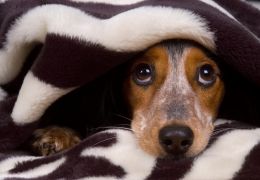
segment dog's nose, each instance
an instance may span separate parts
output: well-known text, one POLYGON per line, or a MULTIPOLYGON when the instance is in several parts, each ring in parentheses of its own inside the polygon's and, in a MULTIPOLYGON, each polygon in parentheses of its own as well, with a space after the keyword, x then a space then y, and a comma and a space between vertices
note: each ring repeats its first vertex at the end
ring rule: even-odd
POLYGON ((194 136, 192 131, 189 127, 185 126, 173 125, 175 126, 167 126, 161 129, 159 133, 159 140, 161 145, 166 152, 172 155, 179 155, 183 154, 188 151, 193 142, 193 138, 194 136))

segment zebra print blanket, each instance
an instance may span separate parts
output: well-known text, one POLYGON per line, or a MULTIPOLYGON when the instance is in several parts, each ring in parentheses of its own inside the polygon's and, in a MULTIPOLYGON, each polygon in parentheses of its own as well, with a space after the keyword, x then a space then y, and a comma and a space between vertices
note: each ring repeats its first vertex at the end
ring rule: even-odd
MULTIPOLYGON (((258 142, 260 137, 259 129, 242 124, 229 122, 219 125, 217 135, 212 138, 212 143, 198 158, 179 161, 174 161, 167 159, 155 159, 144 153, 136 146, 132 133, 125 130, 112 130, 101 132, 87 138, 77 146, 69 151, 46 158, 42 158, 25 155, 19 151, 20 145, 25 142, 35 129, 39 127, 42 119, 50 107, 68 94, 75 92, 81 87, 92 82, 112 69, 126 62, 150 46, 161 41, 169 39, 186 39, 195 41, 211 51, 216 53, 224 65, 223 70, 226 82, 226 95, 220 111, 220 117, 237 120, 253 125, 260 125, 260 117, 259 113, 260 101, 259 89, 260 85, 260 12, 248 3, 238 0, 97 0, 0 0, 0 154, 0 178, 5 179, 98 179, 180 179, 260 179, 258 142)), ((74 115, 80 118, 85 113, 74 115)))
POLYGON ((0 179, 69 179, 114 180, 118 179, 135 180, 139 180, 143 179, 154 180, 163 179, 161 180, 174 179, 193 180, 214 179, 218 180, 225 179, 260 179, 260 174, 259 172, 260 168, 259 164, 260 158, 260 129, 233 121, 217 120, 215 134, 206 150, 200 155, 193 159, 184 159, 179 161, 168 159, 157 159, 144 153, 138 146, 132 133, 126 130, 113 129, 98 133, 86 139, 81 143, 72 149, 66 152, 43 158, 13 153, 10 155, 6 153, 0 154, 0 179))

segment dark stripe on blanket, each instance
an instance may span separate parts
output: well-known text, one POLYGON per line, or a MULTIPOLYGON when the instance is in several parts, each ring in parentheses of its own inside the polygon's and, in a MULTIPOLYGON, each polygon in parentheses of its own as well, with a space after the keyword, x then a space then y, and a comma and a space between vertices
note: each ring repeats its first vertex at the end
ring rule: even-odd
POLYGON ((242 3, 237 3, 236 4, 237 0, 215 0, 216 2, 226 9, 238 20, 244 24, 254 33, 259 37, 260 37, 260 24, 259 26, 260 15, 259 10, 250 4, 245 3, 241 4, 242 3), (247 12, 246 15, 243 13, 236 13, 239 12, 247 12))
POLYGON ((105 73, 112 68, 128 60, 133 58, 138 52, 126 53, 122 53, 108 50, 101 46, 96 44, 83 42, 79 40, 61 37, 53 34, 48 36, 46 40, 45 45, 42 50, 32 68, 33 73, 40 79, 46 82, 62 88, 75 87, 86 83, 93 80, 99 76, 105 73))
POLYGON ((158 159, 156 164, 151 175, 146 179, 149 180, 168 180, 173 179, 171 180, 179 179, 185 175, 185 174, 192 166, 193 159, 184 159, 180 160, 164 159, 158 159))
MULTIPOLYGON (((260 160, 260 144, 258 144, 258 145, 254 147, 246 158, 243 165, 242 166, 240 171, 234 176, 234 180, 238 180, 253 179, 260 179, 260 168, 259 164, 260 160)), ((240 145, 243 146, 243 144, 240 145)))
POLYGON ((17 147, 27 140, 28 137, 32 134, 33 130, 37 127, 38 123, 38 122, 27 124, 29 125, 15 125, 13 121, 9 114, 11 113, 14 104, 16 100, 15 96, 0 102, 0 130, 1 128, 0 135, 1 139, 0 140, 0 152, 3 152, 7 150, 13 149, 17 147))
POLYGON ((32 160, 28 160, 24 162, 21 162, 17 163, 16 167, 10 171, 8 171, 12 174, 16 173, 20 173, 28 171, 32 169, 32 167, 38 167, 38 166, 50 163, 59 159, 61 157, 55 156, 49 156, 51 157, 38 159, 32 160))

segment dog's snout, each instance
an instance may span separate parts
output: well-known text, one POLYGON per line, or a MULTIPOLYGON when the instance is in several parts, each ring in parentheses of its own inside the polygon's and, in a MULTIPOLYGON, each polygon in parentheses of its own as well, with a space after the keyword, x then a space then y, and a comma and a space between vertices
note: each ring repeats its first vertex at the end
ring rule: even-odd
POLYGON ((175 125, 173 126, 167 126, 161 129, 159 133, 159 140, 161 145, 165 151, 167 153, 173 155, 179 155, 183 154, 188 151, 193 142, 193 138, 194 136, 192 131, 189 127, 185 126, 181 126, 175 125))

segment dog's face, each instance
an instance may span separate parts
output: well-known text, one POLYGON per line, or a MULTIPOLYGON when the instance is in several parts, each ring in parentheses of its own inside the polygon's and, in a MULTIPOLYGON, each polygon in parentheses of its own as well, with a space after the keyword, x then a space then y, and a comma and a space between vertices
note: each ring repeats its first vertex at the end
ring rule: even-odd
POLYGON ((220 76, 220 72, 218 67, 215 62, 208 57, 206 52, 197 46, 189 43, 175 42, 165 42, 154 46, 148 49, 142 56, 137 58, 131 66, 128 77, 124 85, 124 91, 127 103, 132 111, 132 129, 142 149, 151 154, 160 157, 167 156, 180 157, 185 156, 187 157, 194 156, 201 152, 207 145, 211 134, 213 130, 213 120, 215 119, 224 91, 224 86, 220 76))

